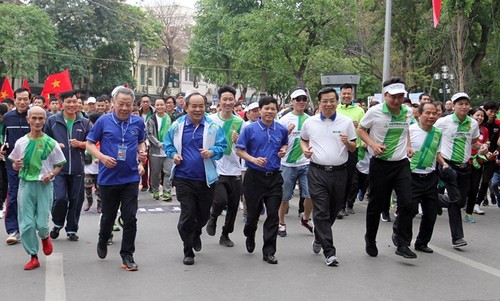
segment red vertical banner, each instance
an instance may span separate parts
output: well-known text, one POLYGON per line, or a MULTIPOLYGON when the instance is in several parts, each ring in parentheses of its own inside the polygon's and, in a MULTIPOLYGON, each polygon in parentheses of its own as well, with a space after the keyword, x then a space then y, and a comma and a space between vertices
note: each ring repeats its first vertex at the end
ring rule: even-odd
POLYGON ((26 89, 31 93, 31 91, 27 78, 24 78, 23 81, 22 87, 26 89))
POLYGON ((441 10, 442 2, 442 0, 433 0, 433 16, 434 28, 436 28, 439 22, 441 10))

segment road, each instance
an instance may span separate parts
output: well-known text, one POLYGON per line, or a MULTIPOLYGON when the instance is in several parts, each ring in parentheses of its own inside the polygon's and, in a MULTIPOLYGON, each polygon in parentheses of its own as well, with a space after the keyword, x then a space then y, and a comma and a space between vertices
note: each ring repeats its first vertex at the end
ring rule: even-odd
MULTIPOLYGON (((204 232, 202 236, 203 248, 196 256, 194 266, 183 266, 182 243, 177 232, 178 202, 167 203, 153 200, 150 193, 142 191, 140 195, 135 259, 139 265, 139 272, 127 272, 120 268, 119 248, 122 232, 115 232, 115 244, 109 247, 108 257, 104 260, 97 259, 96 250, 99 217, 94 208, 89 212, 82 212, 78 242, 70 242, 63 237, 54 241, 54 254, 48 257, 40 255, 41 267, 33 271, 24 271, 23 266, 29 259, 21 245, 7 246, 4 242, 7 236, 2 230, 0 249, 1 278, 0 282, 1 300, 46 300, 51 301, 76 300, 305 300, 500 300, 500 261, 499 250, 500 209, 495 206, 485 207, 486 215, 478 217, 477 224, 463 224, 469 245, 461 250, 452 249, 446 210, 438 219, 431 245, 435 254, 417 253, 418 259, 408 260, 394 254, 396 248, 391 244, 392 223, 381 222, 378 238, 379 256, 371 259, 364 251, 364 228, 366 201, 355 204, 356 213, 336 222, 333 227, 334 239, 340 264, 336 267, 326 267, 322 254, 314 255, 311 249, 312 235, 300 225, 297 216, 297 199, 293 198, 287 221, 288 236, 278 239, 278 265, 271 265, 262 261, 262 221, 259 226, 256 251, 252 254, 247 253, 242 232, 243 226, 240 212, 232 236, 236 247, 226 248, 218 244, 222 221, 220 217, 216 237, 210 237, 204 232)), ((414 234, 418 231, 419 218, 415 217, 414 234)))

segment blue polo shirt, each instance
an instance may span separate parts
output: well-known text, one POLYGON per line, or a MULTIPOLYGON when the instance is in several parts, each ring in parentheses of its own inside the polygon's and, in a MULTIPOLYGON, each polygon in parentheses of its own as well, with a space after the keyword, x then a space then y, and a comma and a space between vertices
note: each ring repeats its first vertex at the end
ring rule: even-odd
POLYGON ((205 181, 206 179, 204 164, 203 159, 200 153, 199 149, 203 148, 203 135, 205 124, 205 118, 202 119, 198 126, 195 126, 190 119, 186 116, 182 136, 182 154, 183 160, 174 170, 174 176, 183 179, 205 181))
POLYGON ((288 133, 287 128, 281 124, 273 121, 273 122, 268 128, 259 118, 257 122, 253 122, 245 127, 239 137, 235 147, 246 151, 250 155, 254 157, 262 157, 267 158, 267 164, 263 167, 258 166, 250 162, 246 162, 246 165, 251 168, 263 172, 272 172, 280 169, 281 160, 278 156, 278 153, 281 147, 288 144, 288 133))
POLYGON ((99 161, 98 185, 120 185, 140 181, 137 159, 138 153, 137 145, 146 139, 145 124, 142 118, 138 116, 132 115, 125 121, 121 121, 114 112, 102 116, 97 120, 86 139, 94 143, 100 142, 100 151, 106 155, 117 159, 117 165, 113 168, 107 168, 99 161), (126 147, 126 155, 124 161, 118 159, 118 155, 119 147, 123 145, 126 147))

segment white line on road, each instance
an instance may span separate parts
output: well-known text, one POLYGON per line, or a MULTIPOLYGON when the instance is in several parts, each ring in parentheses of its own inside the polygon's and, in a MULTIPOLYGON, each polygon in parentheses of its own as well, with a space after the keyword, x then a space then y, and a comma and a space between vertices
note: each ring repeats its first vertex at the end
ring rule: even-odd
POLYGON ((65 288, 65 284, 63 268, 63 253, 54 253, 50 256, 46 257, 46 270, 45 301, 66 301, 65 288))
POLYGON ((459 262, 479 270, 500 278, 500 270, 494 268, 486 265, 477 261, 469 259, 465 257, 445 250, 437 247, 429 245, 435 251, 440 254, 451 259, 459 262))

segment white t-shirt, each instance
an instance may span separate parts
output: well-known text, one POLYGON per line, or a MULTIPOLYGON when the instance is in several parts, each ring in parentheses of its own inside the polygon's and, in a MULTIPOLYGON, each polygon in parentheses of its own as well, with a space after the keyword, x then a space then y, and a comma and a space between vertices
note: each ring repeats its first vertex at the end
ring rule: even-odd
POLYGON ((232 141, 231 137, 233 132, 235 131, 239 134, 241 133, 246 124, 244 120, 238 116, 232 115, 231 120, 223 120, 218 113, 207 116, 212 120, 221 127, 224 131, 228 145, 226 149, 222 158, 216 161, 217 168, 217 172, 221 175, 230 176, 241 176, 241 172, 242 168, 241 166, 240 159, 236 154, 235 145, 232 141))
MULTIPOLYGON (((402 104, 400 113, 398 116, 394 116, 388 109, 386 103, 384 103, 370 108, 362 119, 360 124, 364 129, 370 129, 369 136, 374 142, 386 145, 386 149, 383 154, 375 157, 388 161, 398 161, 407 158, 407 143, 408 129, 411 123, 412 111, 406 106, 402 104)), ((373 156, 373 150, 368 146, 368 150, 373 156)))
MULTIPOLYGON (((162 117, 161 117, 156 114, 154 114, 157 122, 158 128, 157 130, 160 131, 160 130, 162 123, 163 120, 162 117)), ((162 147, 159 154, 154 154, 151 156, 158 157, 167 157, 165 152, 162 147)), ((166 116, 165 116, 165 117, 169 118, 166 116)))
POLYGON ((288 148, 285 156, 281 160, 281 164, 288 167, 292 167, 301 166, 309 164, 309 159, 305 158, 300 145, 300 135, 304 122, 310 117, 307 114, 297 115, 291 112, 282 117, 279 122, 284 125, 288 129, 289 124, 294 124, 295 126, 291 133, 288 136, 288 148))
POLYGON ((440 150, 442 134, 441 130, 434 127, 428 132, 424 130, 417 124, 412 124, 409 129, 410 131, 410 138, 412 149, 414 150, 414 154, 411 160, 410 166, 413 173, 426 174, 433 172, 436 166, 436 157, 440 150))
POLYGON ((441 149, 441 155, 446 159, 456 163, 466 163, 470 159, 472 147, 471 145, 473 140, 478 139, 480 135, 478 122, 467 115, 466 118, 462 123, 458 118, 455 113, 438 119, 434 126, 441 129, 443 135, 441 149))
POLYGON ((322 115, 318 114, 309 118, 305 121, 301 131, 300 137, 304 140, 309 141, 313 153, 310 159, 314 163, 322 165, 330 165, 337 166, 346 163, 348 159, 348 150, 346 145, 341 142, 340 134, 346 134, 351 142, 352 141, 356 140, 355 129, 351 119, 341 114, 335 114, 335 120, 333 121, 329 118, 322 119, 322 115))
POLYGON ((54 168, 54 166, 63 166, 66 162, 65 157, 57 141, 45 134, 41 137, 34 139, 29 137, 28 133, 17 140, 14 148, 8 158, 13 162, 22 158, 23 158, 23 166, 19 172, 19 178, 20 178, 26 181, 40 181, 44 175, 49 174, 54 168))
POLYGON ((99 170, 99 164, 94 161, 92 157, 92 161, 91 163, 84 166, 84 170, 85 174, 97 175, 99 170))

